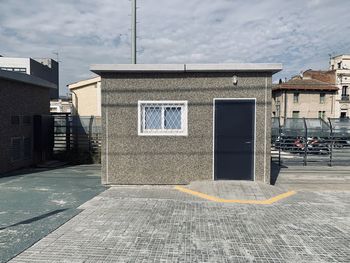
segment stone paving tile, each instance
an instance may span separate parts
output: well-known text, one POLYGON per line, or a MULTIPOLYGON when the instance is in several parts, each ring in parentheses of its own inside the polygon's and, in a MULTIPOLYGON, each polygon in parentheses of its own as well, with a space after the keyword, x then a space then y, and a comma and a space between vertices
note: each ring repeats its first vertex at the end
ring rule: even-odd
POLYGON ((301 192, 294 196, 271 205, 224 204, 205 201, 176 191, 171 187, 116 187, 108 190, 81 206, 84 210, 77 216, 15 258, 10 262, 350 262, 350 192, 301 192))
POLYGON ((289 190, 282 186, 277 187, 265 184, 260 182, 244 181, 194 181, 189 184, 186 188, 213 196, 226 199, 256 200, 265 200, 288 191, 289 190))

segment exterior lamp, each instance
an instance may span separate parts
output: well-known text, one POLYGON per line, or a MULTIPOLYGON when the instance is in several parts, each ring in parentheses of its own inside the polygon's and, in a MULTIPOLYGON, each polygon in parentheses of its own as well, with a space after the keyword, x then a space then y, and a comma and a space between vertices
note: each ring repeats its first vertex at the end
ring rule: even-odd
POLYGON ((232 81, 233 85, 237 85, 238 81, 238 79, 236 75, 235 74, 232 78, 232 81))

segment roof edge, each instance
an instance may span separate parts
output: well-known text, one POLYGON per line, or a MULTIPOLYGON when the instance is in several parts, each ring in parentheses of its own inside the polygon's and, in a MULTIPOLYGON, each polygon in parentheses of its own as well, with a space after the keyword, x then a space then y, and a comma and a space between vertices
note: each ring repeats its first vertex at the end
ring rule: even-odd
POLYGON ((74 89, 83 87, 91 84, 100 82, 101 81, 101 77, 100 76, 96 76, 96 77, 91 78, 78 81, 65 85, 70 89, 74 89))
POLYGON ((54 89, 58 89, 57 85, 53 83, 47 81, 37 77, 23 73, 13 72, 12 71, 0 70, 0 78, 24 83, 42 87, 47 88, 54 89))
POLYGON ((264 72, 271 72, 276 73, 282 70, 282 68, 283 68, 281 63, 228 63, 224 64, 185 64, 186 72, 228 72, 239 71, 252 72, 250 71, 257 72, 261 71, 264 72))
POLYGON ((97 74, 99 73, 110 72, 184 72, 185 68, 185 64, 94 64, 90 66, 90 71, 91 71, 97 74))
POLYGON ((90 66, 90 70, 95 73, 98 74, 109 72, 240 72, 269 72, 276 73, 282 70, 282 63, 228 63, 226 64, 94 64, 90 66))

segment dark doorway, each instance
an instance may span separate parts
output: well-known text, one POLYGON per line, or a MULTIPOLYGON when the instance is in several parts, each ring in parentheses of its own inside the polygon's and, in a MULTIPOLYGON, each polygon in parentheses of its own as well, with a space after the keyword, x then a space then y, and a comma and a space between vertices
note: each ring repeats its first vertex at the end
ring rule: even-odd
POLYGON ((214 102, 214 118, 214 172, 214 179, 219 180, 254 180, 254 153, 255 121, 255 100, 247 99, 216 99, 214 102))

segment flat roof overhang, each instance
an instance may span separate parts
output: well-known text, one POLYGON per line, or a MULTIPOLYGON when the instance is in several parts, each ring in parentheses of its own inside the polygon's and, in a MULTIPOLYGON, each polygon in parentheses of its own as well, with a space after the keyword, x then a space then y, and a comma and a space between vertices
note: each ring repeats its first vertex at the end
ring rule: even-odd
POLYGON ((149 73, 154 72, 175 72, 179 73, 190 72, 269 72, 274 74, 282 70, 282 63, 230 63, 228 64, 94 64, 89 67, 91 71, 97 74, 113 72, 121 73, 126 72, 130 73, 137 72, 149 73))
POLYGON ((58 88, 56 84, 52 83, 40 78, 30 75, 24 73, 12 72, 13 71, 0 70, 0 78, 9 80, 28 84, 41 87, 53 89, 57 89, 58 88))

